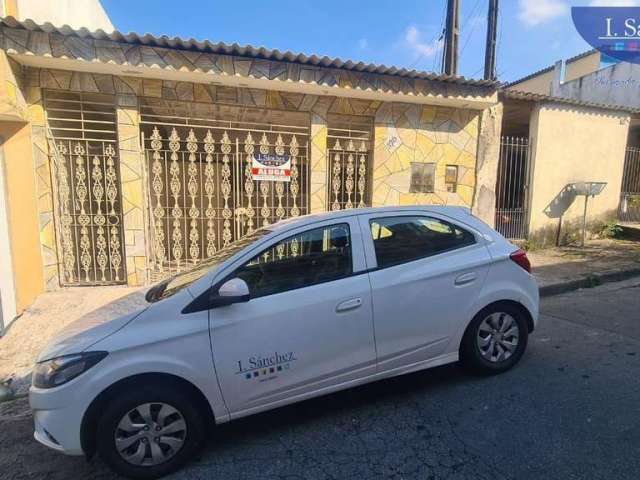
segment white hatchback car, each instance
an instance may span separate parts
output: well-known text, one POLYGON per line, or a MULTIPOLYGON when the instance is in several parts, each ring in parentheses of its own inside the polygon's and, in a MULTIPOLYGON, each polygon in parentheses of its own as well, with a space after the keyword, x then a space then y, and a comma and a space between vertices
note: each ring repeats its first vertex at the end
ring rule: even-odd
POLYGON ((538 289, 525 253, 460 207, 400 207, 341 211, 286 220, 259 230, 217 252, 212 258, 151 288, 144 299, 134 296, 110 307, 108 316, 97 312, 72 324, 42 352, 35 367, 29 400, 35 417, 35 438, 47 446, 68 454, 90 456, 97 451, 116 472, 134 478, 153 478, 169 473, 185 462, 202 442, 209 426, 313 397, 377 380, 461 360, 466 366, 485 373, 503 372, 520 360, 538 317, 538 289))

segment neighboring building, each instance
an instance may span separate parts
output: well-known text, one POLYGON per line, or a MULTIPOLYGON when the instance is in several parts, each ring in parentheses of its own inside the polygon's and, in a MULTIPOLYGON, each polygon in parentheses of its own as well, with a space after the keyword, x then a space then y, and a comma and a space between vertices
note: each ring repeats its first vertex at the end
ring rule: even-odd
MULTIPOLYGON (((618 216, 621 221, 640 222, 640 118, 640 65, 615 60, 605 56, 596 50, 591 50, 515 81, 506 86, 505 96, 512 98, 546 98, 546 104, 552 103, 551 97, 563 104, 565 113, 560 125, 550 131, 564 149, 565 155, 562 165, 555 164, 559 173, 550 176, 545 173, 544 178, 574 182, 582 180, 604 181, 608 183, 602 197, 592 204, 592 208, 600 208, 612 219, 618 216), (589 122, 569 121, 571 115, 581 110, 595 109, 607 114, 591 115, 589 122), (562 134, 569 123, 580 127, 581 131, 576 138, 577 143, 567 149, 569 136, 562 134), (564 168, 573 164, 576 168, 564 168), (616 158, 625 158, 622 163, 616 158), (588 163, 590 157, 594 163, 588 163)), ((521 129, 517 134, 535 138, 538 132, 536 112, 529 123, 532 129, 528 133, 521 129)), ((558 188, 552 180, 544 189, 532 189, 534 197, 547 188, 558 188)), ((582 213, 576 203, 572 216, 568 211, 569 216, 577 220, 582 213)), ((532 155, 541 153, 545 150, 532 149, 532 155)), ((553 152, 563 151, 554 147, 553 152)), ((531 208, 535 208, 533 198, 531 208)))
POLYGON ((21 21, 30 20, 38 24, 50 23, 57 26, 68 25, 73 28, 79 29, 83 27, 91 31, 100 30, 107 32, 112 32, 114 27, 99 0, 0 0, 0 17, 13 17, 21 21))
POLYGON ((496 227, 512 238, 527 238, 533 243, 543 245, 564 244, 579 238, 584 210, 584 196, 578 195, 575 185, 584 182, 605 182, 606 186, 600 194, 588 200, 587 220, 590 230, 598 230, 604 223, 616 220, 618 211, 628 133, 631 122, 637 120, 640 110, 589 103, 543 95, 507 90, 500 93, 504 109, 502 129, 502 144, 497 189, 496 227))
POLYGON ((553 95, 558 96, 554 92, 554 82, 558 82, 562 75, 565 81, 571 81, 598 70, 603 66, 603 64, 600 51, 594 50, 590 50, 564 61, 561 61, 512 82, 507 85, 508 89, 544 95, 553 95))

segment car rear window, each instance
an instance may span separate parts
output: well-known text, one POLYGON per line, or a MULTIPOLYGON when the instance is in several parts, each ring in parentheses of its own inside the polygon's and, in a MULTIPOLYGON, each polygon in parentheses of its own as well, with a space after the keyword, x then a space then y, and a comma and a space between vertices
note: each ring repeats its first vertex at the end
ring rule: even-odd
POLYGON ((470 232, 449 222, 436 218, 424 216, 395 216, 369 220, 378 267, 383 268, 415 260, 471 245, 476 242, 474 235, 470 232))

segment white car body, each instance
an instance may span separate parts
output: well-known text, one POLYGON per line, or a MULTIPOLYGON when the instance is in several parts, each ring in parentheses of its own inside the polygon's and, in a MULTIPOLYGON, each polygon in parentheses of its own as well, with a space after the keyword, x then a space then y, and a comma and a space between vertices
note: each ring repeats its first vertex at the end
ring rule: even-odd
POLYGON ((498 301, 511 301, 526 309, 532 331, 538 319, 538 288, 532 276, 509 258, 517 248, 462 208, 422 206, 339 211, 290 219, 269 227, 270 233, 231 256, 189 286, 156 303, 146 303, 140 295, 129 300, 130 313, 106 319, 96 314, 77 322, 51 342, 38 361, 85 351, 109 352, 103 360, 67 383, 51 388, 30 387, 30 402, 35 418, 35 439, 52 448, 73 456, 86 453, 81 432, 90 406, 102 393, 122 380, 141 374, 158 373, 179 377, 194 386, 205 397, 216 420, 216 424, 372 381, 457 361, 462 337, 471 319, 486 306, 498 301), (307 230, 339 223, 349 225, 353 273, 345 278, 252 299, 250 301, 192 313, 182 313, 184 308, 269 245, 307 230), (450 222, 474 234, 475 244, 382 269, 378 269, 369 219, 396 216, 426 216, 450 222))

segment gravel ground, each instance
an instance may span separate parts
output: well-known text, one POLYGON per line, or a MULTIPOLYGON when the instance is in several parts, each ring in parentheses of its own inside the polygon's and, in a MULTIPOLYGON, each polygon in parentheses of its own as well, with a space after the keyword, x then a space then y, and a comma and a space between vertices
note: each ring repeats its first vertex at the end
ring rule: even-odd
MULTIPOLYGON (((640 469, 640 418, 637 414, 640 395, 640 278, 543 299, 540 326, 531 338, 528 351, 516 368, 500 376, 474 378, 452 365, 387 380, 297 404, 223 425, 216 431, 197 460, 170 477, 174 480, 199 479, 251 480, 346 479, 481 479, 637 480, 640 469)), ((32 438, 32 426, 25 399, 0 405, 0 479, 33 480, 114 479, 99 458, 87 463, 83 458, 65 457, 37 444, 32 438)))
POLYGON ((10 325, 5 335, 0 338, 0 382, 12 378, 11 386, 19 393, 23 393, 27 387, 32 367, 37 356, 49 340, 59 331, 68 324, 84 315, 113 301, 140 290, 139 288, 132 288, 120 286, 112 287, 83 287, 67 288, 53 292, 47 292, 39 296, 32 306, 10 325))

